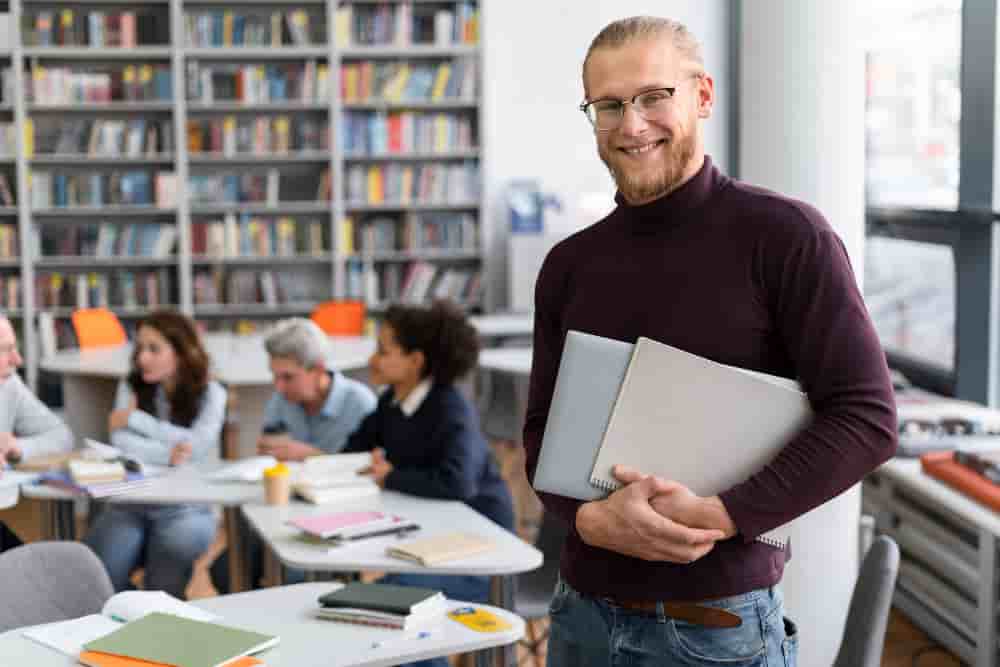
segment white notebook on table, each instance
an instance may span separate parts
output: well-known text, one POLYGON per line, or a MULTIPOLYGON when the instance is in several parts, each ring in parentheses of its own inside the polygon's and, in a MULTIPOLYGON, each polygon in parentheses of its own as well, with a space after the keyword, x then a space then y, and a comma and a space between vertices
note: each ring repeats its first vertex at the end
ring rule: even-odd
MULTIPOLYGON (((762 470, 813 418, 808 398, 793 381, 722 364, 646 338, 640 338, 635 347, 591 473, 590 484, 610 492, 620 487, 611 472, 614 464, 623 464, 648 474, 678 481, 700 496, 716 495, 762 470)), ((776 546, 786 545, 778 529, 758 539, 776 546)))

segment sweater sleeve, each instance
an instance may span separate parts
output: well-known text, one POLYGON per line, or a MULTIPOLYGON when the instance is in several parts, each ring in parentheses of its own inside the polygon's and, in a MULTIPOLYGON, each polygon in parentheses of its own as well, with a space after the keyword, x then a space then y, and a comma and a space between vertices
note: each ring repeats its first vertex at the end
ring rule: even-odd
MULTIPOLYGON (((171 447, 182 442, 189 442, 192 446, 192 460, 198 461, 212 458, 217 451, 224 421, 226 405, 226 392, 217 382, 209 382, 198 414, 189 427, 182 427, 171 423, 164 419, 159 419, 143 411, 136 410, 131 413, 128 421, 127 430, 145 440, 166 445, 167 458, 171 447)), ((139 443, 133 438, 127 438, 129 444, 134 448, 139 443)), ((155 462, 150 459, 143 459, 151 463, 155 462)))
MULTIPOLYGON (((558 246, 546 257, 536 282, 532 364, 529 386, 529 392, 523 436, 526 457, 525 466, 528 479, 533 481, 559 366, 564 337, 564 331, 557 315, 567 279, 565 270, 559 263, 558 246)), ((556 514, 573 526, 578 509, 583 503, 577 500, 547 493, 539 492, 538 496, 547 510, 556 514)))
POLYGON ((423 445, 427 450, 440 453, 435 465, 423 466, 397 467, 385 478, 385 488, 422 497, 453 500, 468 501, 477 494, 479 488, 478 477, 484 467, 487 454, 485 443, 463 406, 449 402, 442 420, 433 431, 429 439, 423 445))
POLYGON ((897 445, 895 405, 885 357, 854 277, 845 248, 838 237, 813 210, 803 212, 818 217, 795 227, 797 231, 768 240, 773 247, 761 247, 758 258, 759 276, 779 338, 811 402, 814 420, 760 472, 720 495, 742 537, 748 541, 803 514, 845 491, 894 454, 897 445))
POLYGON ((73 446, 73 435, 65 424, 26 387, 15 374, 5 382, 16 382, 17 386, 13 420, 13 434, 24 459, 70 451, 73 446))
MULTIPOLYGON (((111 444, 120 449, 128 456, 133 457, 145 463, 156 465, 165 465, 169 464, 170 447, 165 443, 140 434, 127 426, 116 430, 110 434, 111 444)), ((115 410, 127 408, 131 402, 134 395, 127 381, 122 380, 118 386, 113 406, 115 410)))

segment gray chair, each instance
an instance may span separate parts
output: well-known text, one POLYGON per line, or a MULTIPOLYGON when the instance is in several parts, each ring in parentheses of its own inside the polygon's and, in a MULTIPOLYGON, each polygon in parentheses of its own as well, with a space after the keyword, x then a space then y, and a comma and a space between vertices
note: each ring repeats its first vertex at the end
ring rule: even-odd
POLYGON ((544 560, 540 568, 516 576, 512 612, 526 620, 526 630, 527 638, 520 640, 520 644, 528 649, 537 667, 543 667, 540 650, 547 640, 548 632, 539 632, 537 623, 547 617, 551 600, 558 578, 561 551, 568 529, 564 521, 552 513, 544 512, 535 545, 543 554, 544 560))
POLYGON ((88 547, 78 542, 59 541, 30 543, 0 554, 0 599, 5 601, 0 607, 0 631, 31 625, 71 619, 99 612, 106 601, 114 592, 110 579, 102 563, 88 547))
POLYGON ((863 561, 850 603, 844 633, 834 667, 880 667, 889 613, 899 567, 900 554, 897 544, 888 536, 881 536, 874 539, 863 561))

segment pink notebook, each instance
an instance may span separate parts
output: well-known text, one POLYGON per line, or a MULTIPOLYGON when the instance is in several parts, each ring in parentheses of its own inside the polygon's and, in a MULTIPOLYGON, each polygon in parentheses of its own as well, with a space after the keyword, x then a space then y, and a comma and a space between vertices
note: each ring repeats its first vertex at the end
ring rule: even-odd
POLYGON ((298 518, 289 521, 288 523, 311 535, 325 539, 337 535, 345 528, 359 526, 370 523, 383 521, 386 517, 384 513, 373 511, 362 511, 360 512, 342 512, 298 518))

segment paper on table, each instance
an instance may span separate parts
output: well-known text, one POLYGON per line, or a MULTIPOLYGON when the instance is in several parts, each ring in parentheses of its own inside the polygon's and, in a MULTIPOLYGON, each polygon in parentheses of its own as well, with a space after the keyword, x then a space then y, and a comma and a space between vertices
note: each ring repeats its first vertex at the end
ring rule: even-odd
POLYGON ((93 614, 79 618, 40 626, 23 631, 23 635, 39 643, 54 649, 64 654, 74 657, 78 655, 82 650, 83 645, 107 635, 120 628, 121 624, 99 614, 93 614))
POLYGON ((272 456, 254 456, 226 466, 205 476, 207 480, 217 482, 262 482, 264 470, 277 464, 277 460, 272 456))
POLYGON ((30 483, 39 477, 39 473, 34 473, 5 470, 0 473, 0 488, 12 486, 18 486, 30 483))
POLYGON ((84 438, 84 450, 83 454, 88 458, 94 458, 103 460, 115 459, 124 455, 122 450, 117 447, 100 442, 90 438, 84 438))

